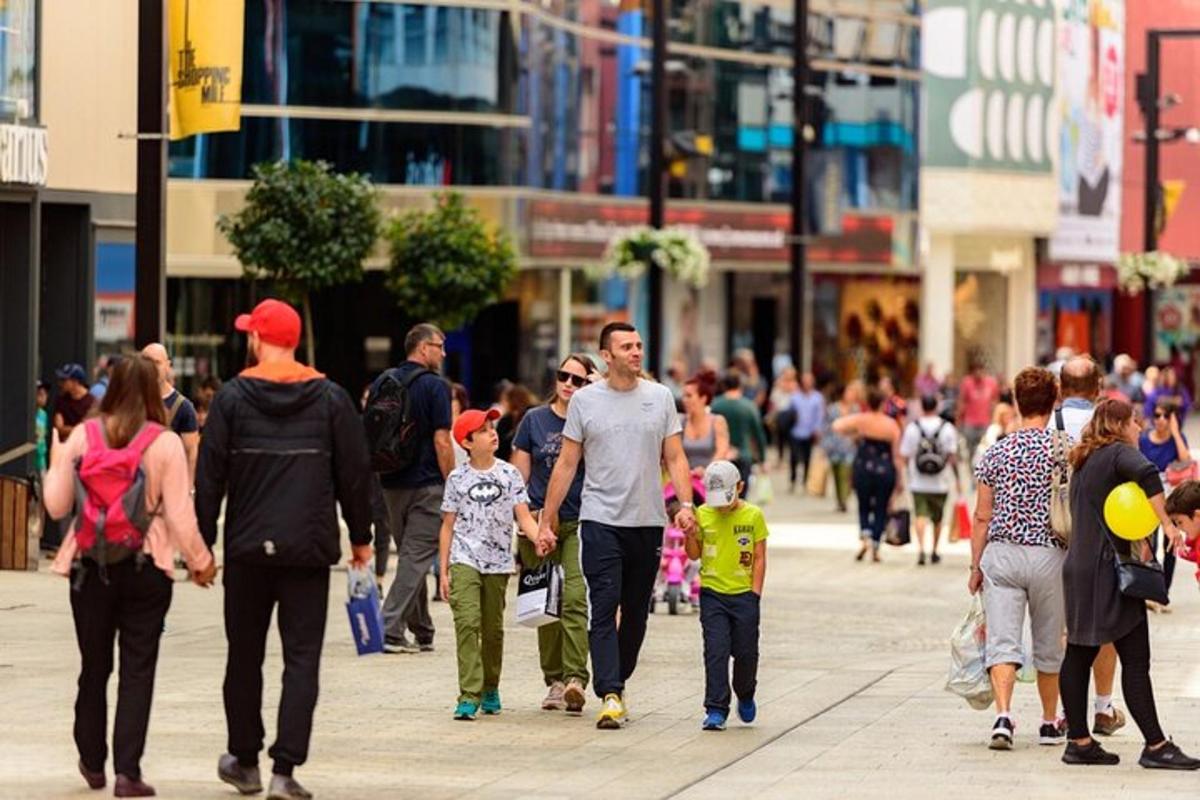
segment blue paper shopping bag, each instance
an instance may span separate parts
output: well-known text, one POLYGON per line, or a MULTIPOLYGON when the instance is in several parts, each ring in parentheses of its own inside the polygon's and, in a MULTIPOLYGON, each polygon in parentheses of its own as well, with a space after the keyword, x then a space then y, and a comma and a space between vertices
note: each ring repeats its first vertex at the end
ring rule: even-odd
POLYGON ((359 655, 383 652, 384 640, 384 630, 379 596, 375 582, 371 575, 365 570, 349 569, 348 574, 348 592, 349 598, 346 605, 349 617, 352 637, 359 655))

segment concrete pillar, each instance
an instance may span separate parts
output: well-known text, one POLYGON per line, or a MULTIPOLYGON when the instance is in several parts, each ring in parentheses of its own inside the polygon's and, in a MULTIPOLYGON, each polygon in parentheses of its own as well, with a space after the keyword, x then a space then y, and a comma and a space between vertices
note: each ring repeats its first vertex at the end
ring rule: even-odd
POLYGON ((945 375, 954 369, 954 316, 955 258, 954 236, 950 234, 930 232, 928 253, 922 270, 921 287, 920 361, 922 371, 925 364, 932 362, 938 374, 945 375))
POLYGON ((1036 259, 1034 249, 1034 239, 1023 240, 1020 268, 1009 273, 1007 283, 1008 289, 1006 331, 1006 374, 1011 380, 1021 369, 1035 364, 1036 354, 1036 259))

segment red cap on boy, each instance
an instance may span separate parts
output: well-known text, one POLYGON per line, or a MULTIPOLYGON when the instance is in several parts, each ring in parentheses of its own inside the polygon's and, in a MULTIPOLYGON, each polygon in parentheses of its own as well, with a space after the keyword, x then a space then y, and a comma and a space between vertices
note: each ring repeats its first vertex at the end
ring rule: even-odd
POLYGON ((492 408, 487 411, 472 409, 462 412, 454 422, 452 434, 455 441, 465 449, 465 442, 468 436, 481 429, 487 422, 497 420, 501 415, 498 409, 492 408))

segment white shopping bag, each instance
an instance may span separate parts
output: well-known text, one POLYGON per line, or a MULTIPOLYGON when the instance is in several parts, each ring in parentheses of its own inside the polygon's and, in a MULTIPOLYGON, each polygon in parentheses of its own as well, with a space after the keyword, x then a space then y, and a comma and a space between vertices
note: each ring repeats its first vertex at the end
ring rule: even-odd
POLYGON ((526 627, 537 627, 558 621, 561 617, 563 570, 561 565, 546 560, 539 567, 523 569, 519 575, 517 599, 517 623, 526 627))

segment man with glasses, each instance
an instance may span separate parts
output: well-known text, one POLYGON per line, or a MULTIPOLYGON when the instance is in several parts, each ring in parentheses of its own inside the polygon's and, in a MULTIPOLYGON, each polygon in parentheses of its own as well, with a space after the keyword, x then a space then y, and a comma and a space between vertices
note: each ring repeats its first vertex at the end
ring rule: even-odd
MULTIPOLYGON (((410 465, 401 470, 380 475, 398 558, 396 574, 384 603, 385 653, 429 652, 433 650, 434 627, 429 611, 426 577, 437 554, 443 492, 446 478, 455 465, 451 433, 451 397, 449 384, 439 374, 445 355, 445 334, 434 325, 423 323, 412 327, 405 339, 406 361, 392 372, 394 378, 408 384, 410 418, 416 425, 417 455, 410 465), (406 630, 412 632, 415 641, 408 638, 406 630)), ((372 397, 382 381, 382 375, 371 388, 372 397)))

